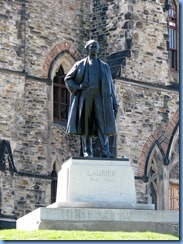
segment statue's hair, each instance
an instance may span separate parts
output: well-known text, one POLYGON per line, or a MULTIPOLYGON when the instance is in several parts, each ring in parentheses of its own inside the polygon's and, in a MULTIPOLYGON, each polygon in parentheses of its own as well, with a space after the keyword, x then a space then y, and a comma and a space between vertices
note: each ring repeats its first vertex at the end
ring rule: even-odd
POLYGON ((86 43, 85 48, 87 51, 88 47, 90 44, 95 42, 95 44, 96 42, 99 50, 100 46, 98 42, 99 41, 94 40, 90 40, 86 43))

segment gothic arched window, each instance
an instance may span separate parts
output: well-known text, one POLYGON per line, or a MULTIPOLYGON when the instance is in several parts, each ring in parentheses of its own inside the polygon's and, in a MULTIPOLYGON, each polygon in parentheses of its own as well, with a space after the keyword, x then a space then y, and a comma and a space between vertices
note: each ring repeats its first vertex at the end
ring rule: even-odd
POLYGON ((169 55, 170 65, 170 69, 176 71, 177 69, 177 8, 176 4, 174 0, 169 0, 169 34, 169 55))
POLYGON ((64 79, 65 75, 62 67, 61 65, 53 80, 53 116, 54 122, 58 123, 62 122, 66 122, 68 117, 69 101, 70 94, 65 85, 64 79))

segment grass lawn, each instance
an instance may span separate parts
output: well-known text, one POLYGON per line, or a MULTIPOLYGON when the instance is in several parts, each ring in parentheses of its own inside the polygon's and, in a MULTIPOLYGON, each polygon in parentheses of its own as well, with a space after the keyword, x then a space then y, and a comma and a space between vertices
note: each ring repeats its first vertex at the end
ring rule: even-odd
POLYGON ((109 232, 87 231, 62 231, 48 230, 26 231, 22 231, 14 229, 6 229, 4 230, 0 230, 0 240, 176 240, 174 241, 179 240, 179 238, 173 235, 156 233, 148 232, 120 232, 122 231, 116 232, 109 232))

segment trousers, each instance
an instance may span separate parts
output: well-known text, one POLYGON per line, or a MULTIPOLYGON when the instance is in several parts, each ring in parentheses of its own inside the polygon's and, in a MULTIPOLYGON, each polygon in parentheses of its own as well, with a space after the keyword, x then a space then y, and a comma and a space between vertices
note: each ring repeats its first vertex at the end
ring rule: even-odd
POLYGON ((105 132, 104 122, 102 100, 101 94, 99 88, 92 88, 90 87, 85 90, 83 94, 84 96, 84 116, 85 134, 81 136, 81 150, 82 156, 87 157, 93 157, 92 136, 91 138, 90 131, 91 126, 92 120, 93 122, 92 116, 94 116, 96 125, 97 132, 99 140, 101 152, 101 156, 103 157, 107 157, 110 155, 109 148, 109 139, 105 132))

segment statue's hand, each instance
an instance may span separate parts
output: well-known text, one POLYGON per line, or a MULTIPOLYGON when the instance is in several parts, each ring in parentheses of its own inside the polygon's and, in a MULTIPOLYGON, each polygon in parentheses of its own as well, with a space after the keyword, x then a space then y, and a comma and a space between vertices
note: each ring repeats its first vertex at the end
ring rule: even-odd
POLYGON ((116 118, 118 111, 119 105, 117 104, 113 104, 113 109, 115 118, 116 118))
POLYGON ((78 90, 83 90, 87 88, 89 87, 85 84, 80 84, 78 90))
POLYGON ((114 109, 114 114, 115 118, 116 118, 118 111, 118 109, 114 109))

